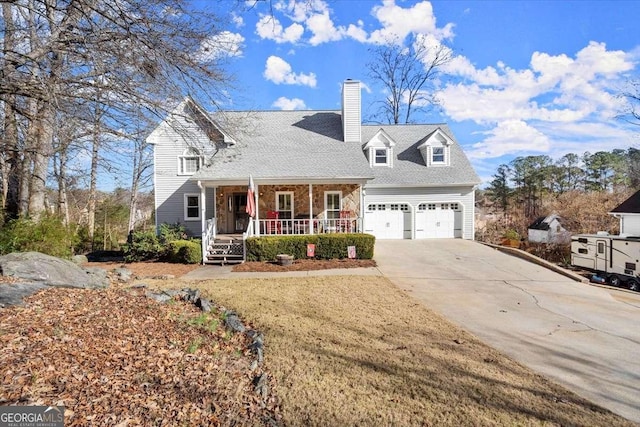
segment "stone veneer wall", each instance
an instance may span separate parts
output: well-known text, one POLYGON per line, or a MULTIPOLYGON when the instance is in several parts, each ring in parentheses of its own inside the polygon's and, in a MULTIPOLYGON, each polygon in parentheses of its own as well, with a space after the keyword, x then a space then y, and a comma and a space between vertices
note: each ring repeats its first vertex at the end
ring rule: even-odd
MULTIPOLYGON (((266 219, 267 210, 275 210, 276 198, 276 191, 292 191, 294 195, 294 216, 309 214, 308 185, 260 185, 258 189, 259 193, 259 218, 266 219)), ((352 211, 354 218, 360 214, 360 186, 356 184, 322 184, 313 186, 313 217, 322 219, 324 215, 325 191, 342 191, 342 210, 352 211)), ((217 188, 216 195, 216 207, 218 227, 224 227, 227 222, 227 216, 231 215, 226 206, 228 194, 247 192, 247 186, 226 186, 217 188)))

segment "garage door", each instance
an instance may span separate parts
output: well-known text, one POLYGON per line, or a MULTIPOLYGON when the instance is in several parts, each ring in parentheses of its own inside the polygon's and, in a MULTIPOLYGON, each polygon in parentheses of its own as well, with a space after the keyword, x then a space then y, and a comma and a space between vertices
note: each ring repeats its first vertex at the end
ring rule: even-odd
POLYGON ((410 238, 410 210, 408 204, 384 203, 377 204, 373 203, 367 205, 365 212, 365 232, 372 234, 378 239, 402 239, 406 237, 410 238))
POLYGON ((415 224, 416 230, 415 235, 416 239, 439 238, 455 238, 456 217, 462 218, 458 203, 423 203, 418 205, 415 218, 415 224))

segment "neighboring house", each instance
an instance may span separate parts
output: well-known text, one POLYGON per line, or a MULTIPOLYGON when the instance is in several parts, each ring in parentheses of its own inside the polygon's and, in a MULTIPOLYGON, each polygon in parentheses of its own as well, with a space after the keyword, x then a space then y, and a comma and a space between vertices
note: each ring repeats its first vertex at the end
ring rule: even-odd
POLYGON ((620 221, 620 234, 625 235, 640 236, 640 191, 638 191, 611 211, 610 214, 619 219, 620 221))
POLYGON ((563 227, 563 219, 556 214, 552 214, 545 217, 540 217, 528 227, 528 241, 534 243, 571 243, 571 232, 567 230, 563 227))
POLYGON ((474 238, 474 188, 481 182, 447 124, 423 125, 361 125, 360 82, 348 80, 343 84, 342 111, 275 111, 206 113, 191 99, 186 100, 147 137, 147 142, 154 145, 156 223, 182 223, 192 235, 203 235, 203 246, 217 235, 242 233, 246 235, 357 232, 371 233, 379 239, 474 238), (254 184, 256 216, 252 219, 245 213, 250 176, 254 184))

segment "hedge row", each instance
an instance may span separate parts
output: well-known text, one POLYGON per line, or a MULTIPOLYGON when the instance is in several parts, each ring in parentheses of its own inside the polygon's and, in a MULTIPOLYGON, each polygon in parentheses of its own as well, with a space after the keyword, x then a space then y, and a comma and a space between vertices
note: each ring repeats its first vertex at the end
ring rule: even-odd
POLYGON ((278 254, 284 254, 293 255, 295 259, 307 259, 307 244, 315 244, 315 259, 342 259, 348 256, 347 247, 355 246, 357 259, 372 259, 374 251, 375 237, 368 234, 345 234, 299 235, 291 236, 270 236, 252 237, 246 240, 247 256, 247 261, 275 261, 278 254))
POLYGON ((125 262, 133 262, 160 259, 159 260, 177 263, 196 264, 202 262, 202 255, 201 242, 199 239, 187 240, 176 240, 166 241, 156 235, 154 231, 135 231, 130 237, 129 243, 123 245, 124 258, 125 262))
POLYGON ((197 239, 192 240, 178 240, 169 242, 166 253, 167 258, 169 262, 188 264, 197 264, 202 262, 202 252, 201 241, 197 239))

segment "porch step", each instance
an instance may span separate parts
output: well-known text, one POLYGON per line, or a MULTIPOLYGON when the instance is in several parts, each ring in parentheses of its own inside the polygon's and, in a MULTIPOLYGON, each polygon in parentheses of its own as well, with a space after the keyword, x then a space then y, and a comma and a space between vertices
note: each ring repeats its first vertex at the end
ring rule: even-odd
POLYGON ((225 264, 240 263, 244 262, 243 243, 241 239, 216 239, 213 243, 209 245, 206 256, 205 263, 210 264, 219 264, 223 265, 225 264))

